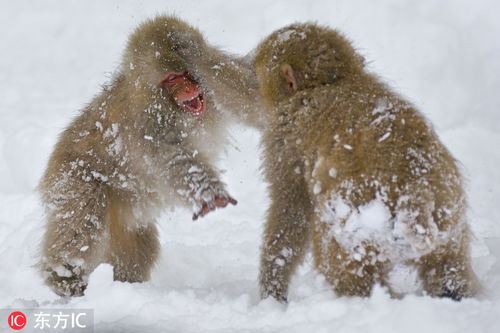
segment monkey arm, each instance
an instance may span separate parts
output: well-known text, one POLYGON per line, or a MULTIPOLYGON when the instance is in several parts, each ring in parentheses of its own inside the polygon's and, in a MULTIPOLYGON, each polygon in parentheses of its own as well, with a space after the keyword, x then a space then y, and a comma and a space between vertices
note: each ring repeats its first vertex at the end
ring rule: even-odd
POLYGON ((192 206, 194 211, 193 220, 203 216, 217 208, 221 208, 226 206, 230 203, 236 205, 237 201, 230 196, 226 190, 225 185, 219 178, 218 174, 205 160, 201 155, 195 151, 191 151, 185 148, 177 147, 170 153, 165 156, 164 167, 165 178, 174 189, 176 194, 185 203, 192 206))
POLYGON ((230 112, 240 121, 245 124, 256 128, 260 130, 264 128, 264 121, 262 113, 263 106, 258 89, 258 83, 256 74, 250 60, 217 53, 217 50, 212 52, 212 55, 208 58, 212 63, 208 69, 213 72, 206 76, 213 78, 213 82, 209 86, 214 92, 215 97, 222 107, 226 108, 230 112))
POLYGON ((239 121, 247 125, 252 126, 258 129, 262 129, 264 125, 261 113, 262 106, 259 95, 257 78, 250 59, 240 58, 232 56, 221 51, 214 47, 206 44, 195 49, 185 49, 181 51, 181 55, 188 63, 189 71, 196 75, 206 90, 213 95, 216 104, 227 110, 239 121))
POLYGON ((283 158, 286 163, 277 164, 273 163, 267 164, 268 178, 271 182, 270 193, 272 204, 269 210, 264 233, 264 239, 261 256, 260 287, 262 298, 272 296, 280 301, 286 301, 290 278, 296 267, 301 262, 310 238, 310 220, 312 216, 312 204, 308 192, 306 181, 301 174, 297 174, 296 170, 304 170, 298 162, 294 163, 291 152, 287 152, 290 159, 283 158))

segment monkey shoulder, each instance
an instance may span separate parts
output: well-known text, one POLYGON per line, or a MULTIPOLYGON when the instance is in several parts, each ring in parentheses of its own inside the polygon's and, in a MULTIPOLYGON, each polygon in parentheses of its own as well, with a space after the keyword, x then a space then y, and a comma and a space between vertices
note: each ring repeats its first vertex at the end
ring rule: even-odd
POLYGON ((81 111, 60 135, 59 139, 50 158, 43 182, 45 187, 51 187, 61 183, 65 179, 66 184, 72 184, 76 182, 84 184, 97 183, 112 185, 125 177, 129 168, 128 156, 130 149, 126 141, 126 136, 122 134, 123 128, 122 124, 110 120, 109 115, 110 110, 102 105, 102 101, 97 98, 81 111))

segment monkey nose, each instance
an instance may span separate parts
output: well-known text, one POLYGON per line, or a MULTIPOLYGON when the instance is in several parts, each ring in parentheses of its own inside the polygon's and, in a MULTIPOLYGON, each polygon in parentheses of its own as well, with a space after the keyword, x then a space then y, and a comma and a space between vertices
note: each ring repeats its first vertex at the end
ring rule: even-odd
POLYGON ((184 91, 185 91, 186 94, 195 94, 198 90, 199 89, 195 86, 186 86, 184 91))

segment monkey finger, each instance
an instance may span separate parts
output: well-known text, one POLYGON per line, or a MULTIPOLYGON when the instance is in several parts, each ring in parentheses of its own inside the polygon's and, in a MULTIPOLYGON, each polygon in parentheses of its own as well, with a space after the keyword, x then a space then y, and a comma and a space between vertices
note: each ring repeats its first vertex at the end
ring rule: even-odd
POLYGON ((217 207, 223 208, 227 206, 230 202, 232 205, 236 205, 237 203, 237 201, 231 197, 227 196, 229 197, 216 197, 214 201, 217 207))
POLYGON ((201 208, 198 212, 193 214, 193 220, 197 220, 200 217, 202 217, 207 214, 210 210, 207 204, 208 203, 204 203, 201 208))
POLYGON ((202 207, 199 212, 193 214, 192 220, 196 220, 200 217, 202 217, 209 213, 210 211, 214 211, 217 208, 223 208, 227 206, 229 202, 233 205, 237 205, 237 201, 231 197, 224 197, 216 196, 213 200, 207 203, 203 203, 202 207))
POLYGON ((227 206, 227 198, 222 197, 218 196, 216 196, 212 202, 215 206, 219 208, 223 208, 227 206))
POLYGON ((203 217, 204 216, 209 213, 209 212, 214 209, 212 209, 209 204, 205 203, 204 203, 200 212, 199 211, 199 215, 203 217))
POLYGON ((192 220, 194 221, 198 219, 198 218, 203 216, 201 210, 200 211, 196 213, 197 212, 193 213, 193 215, 192 220))

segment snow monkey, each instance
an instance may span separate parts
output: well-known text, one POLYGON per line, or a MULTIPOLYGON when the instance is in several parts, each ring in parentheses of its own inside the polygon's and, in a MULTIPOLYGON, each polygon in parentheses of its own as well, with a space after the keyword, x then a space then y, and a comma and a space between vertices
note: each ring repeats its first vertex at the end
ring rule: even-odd
MULTIPOLYGON (((70 296, 82 295, 86 287, 89 274, 102 262, 110 263, 114 268, 114 280, 138 282, 147 280, 160 251, 155 218, 161 208, 176 205, 193 207, 195 219, 217 208, 237 203, 228 193, 216 170, 211 165, 216 156, 215 150, 223 145, 227 115, 219 111, 192 69, 181 55, 207 48, 201 33, 176 18, 160 16, 141 24, 130 37, 121 66, 109 85, 91 101, 61 135, 39 186, 48 221, 43 241, 40 268, 47 284, 59 295, 70 296)), ((221 100, 220 103, 229 108, 248 104, 242 99, 258 97, 256 77, 249 64, 246 68, 235 59, 230 65, 231 57, 220 53, 220 59, 225 60, 229 75, 237 75, 240 85, 227 88, 245 90, 242 95, 232 93, 235 100, 221 100)), ((239 106, 235 113, 238 118, 244 113, 239 106)), ((217 51, 214 47, 209 52, 215 56, 217 51)))
POLYGON ((465 198, 456 161, 440 141, 430 125, 413 105, 394 92, 378 78, 364 69, 362 57, 357 54, 349 42, 339 32, 312 24, 294 24, 274 32, 258 46, 255 58, 255 68, 266 107, 267 126, 264 133, 265 173, 270 185, 271 206, 268 213, 261 256, 260 284, 262 297, 272 296, 281 301, 286 301, 290 278, 311 240, 315 265, 339 296, 368 296, 375 282, 386 286, 394 297, 409 292, 423 292, 432 296, 460 299, 474 295, 477 289, 476 279, 471 267, 469 253, 470 230, 465 220, 465 198), (405 284, 412 275, 415 282, 405 284))

